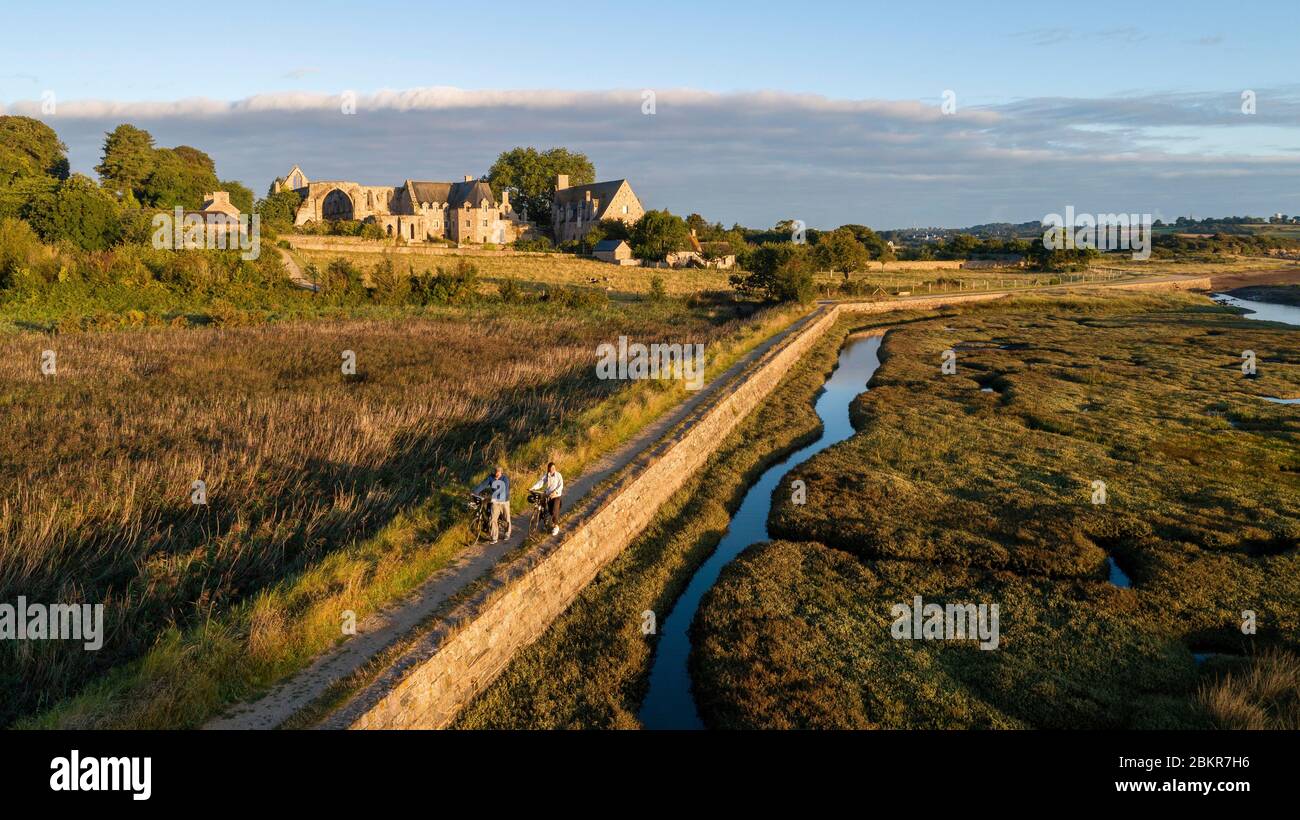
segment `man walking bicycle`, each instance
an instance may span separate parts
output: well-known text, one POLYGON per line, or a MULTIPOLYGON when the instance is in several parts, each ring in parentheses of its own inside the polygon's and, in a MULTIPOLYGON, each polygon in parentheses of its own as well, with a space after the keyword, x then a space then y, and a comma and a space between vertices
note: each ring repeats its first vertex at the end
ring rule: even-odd
POLYGON ((493 474, 480 483, 472 492, 477 495, 491 488, 490 531, 492 544, 499 542, 499 526, 498 517, 503 516, 506 524, 506 539, 511 538, 512 528, 510 505, 510 488, 509 479, 499 465, 494 470, 493 474))

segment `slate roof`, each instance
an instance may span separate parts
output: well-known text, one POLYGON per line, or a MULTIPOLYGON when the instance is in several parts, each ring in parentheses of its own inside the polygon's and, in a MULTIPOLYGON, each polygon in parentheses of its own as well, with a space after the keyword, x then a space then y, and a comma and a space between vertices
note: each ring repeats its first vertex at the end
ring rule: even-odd
POLYGON ((594 246, 594 251, 599 252, 609 251, 610 252, 614 251, 621 245, 626 245, 625 240, 617 239, 607 239, 599 242, 594 246))
POLYGON ((423 203, 445 203, 453 208, 460 207, 467 202, 473 207, 478 207, 478 203, 487 198, 491 206, 498 203, 488 183, 480 180, 465 182, 443 182, 407 180, 405 185, 416 209, 423 203))
POLYGON ((571 187, 556 191, 553 201, 557 204, 567 204, 585 201, 587 191, 591 192, 592 198, 600 201, 600 209, 602 213, 619 189, 625 183, 624 179, 609 181, 571 187))

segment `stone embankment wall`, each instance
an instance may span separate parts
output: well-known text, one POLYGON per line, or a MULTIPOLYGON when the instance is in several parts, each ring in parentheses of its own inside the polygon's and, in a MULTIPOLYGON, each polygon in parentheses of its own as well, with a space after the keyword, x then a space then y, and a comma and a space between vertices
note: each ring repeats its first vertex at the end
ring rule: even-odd
MULTIPOLYGON (((440 621, 384 673, 323 722, 323 728, 441 728, 449 724, 464 705, 493 681, 520 648, 536 640, 605 566, 642 532, 663 505, 708 458, 738 423, 772 392, 788 370, 823 336, 843 313, 879 313, 903 310, 924 310, 1008 297, 1000 292, 885 301, 822 305, 638 459, 596 497, 584 498, 568 516, 561 537, 540 543, 515 560, 496 567, 487 582, 440 621)), ((1147 288, 1184 289, 1186 281, 1143 283, 1147 288)))

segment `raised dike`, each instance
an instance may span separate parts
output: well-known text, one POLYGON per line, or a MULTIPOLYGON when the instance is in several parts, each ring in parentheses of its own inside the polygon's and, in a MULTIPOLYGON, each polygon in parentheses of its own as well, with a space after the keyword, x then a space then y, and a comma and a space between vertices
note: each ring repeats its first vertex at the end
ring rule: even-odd
MULTIPOLYGON (((628 466, 611 483, 582 500, 568 515, 561 536, 540 542, 515 559, 497 566, 475 592, 440 619, 386 670, 320 723, 320 728, 391 729, 446 727, 469 701, 492 682, 519 649, 538 639, 604 566, 637 537, 665 503, 708 458, 739 422, 773 391, 784 375, 844 313, 881 313, 902 310, 923 310, 1004 298, 1011 294, 996 292, 876 302, 822 304, 773 347, 628 466)), ((1181 279, 1127 284, 1148 289, 1209 289, 1209 279, 1181 279)))

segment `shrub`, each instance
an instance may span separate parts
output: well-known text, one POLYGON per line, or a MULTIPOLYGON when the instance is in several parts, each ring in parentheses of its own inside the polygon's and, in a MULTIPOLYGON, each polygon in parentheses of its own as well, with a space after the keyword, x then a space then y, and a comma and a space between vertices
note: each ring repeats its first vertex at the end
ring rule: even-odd
POLYGON ((651 280, 648 300, 655 302, 660 302, 667 298, 667 292, 662 277, 658 276, 654 276, 651 280))
POLYGON ((40 254, 42 250, 40 239, 26 222, 12 218, 2 218, 0 222, 0 289, 9 288, 13 283, 15 274, 19 269, 28 267, 40 254))
POLYGON ((544 238, 536 238, 534 239, 521 239, 517 240, 513 243, 513 247, 516 251, 525 252, 553 252, 555 249, 551 242, 544 238))
POLYGON ((372 287, 370 293, 371 297, 377 301, 389 304, 400 304, 406 302, 410 293, 411 281, 409 276, 404 276, 397 273, 390 257, 386 257, 372 269, 370 275, 372 287))
POLYGON ((608 296, 606 292, 599 289, 574 286, 557 288, 549 294, 549 298, 563 307, 581 309, 593 309, 604 306, 608 303, 608 296))
POLYGON ((46 242, 67 241, 85 250, 103 250, 120 241, 122 230, 118 205, 112 198, 90 179, 81 175, 73 175, 53 192, 36 196, 23 206, 22 215, 46 242))
POLYGON ((367 294, 360 269, 343 257, 337 257, 328 264, 323 274, 317 274, 314 266, 308 266, 309 277, 318 283, 320 293, 324 293, 334 301, 341 302, 367 294))
POLYGON ((511 278, 507 278, 498 283, 498 293, 502 302, 507 303, 516 303, 521 302, 525 298, 524 293, 515 279, 511 278))
POLYGON ((422 305, 435 304, 462 304, 472 301, 477 294, 478 270, 476 266, 464 259, 460 259, 453 270, 446 270, 439 265, 436 274, 432 275, 427 271, 410 275, 410 291, 415 302, 422 305))

